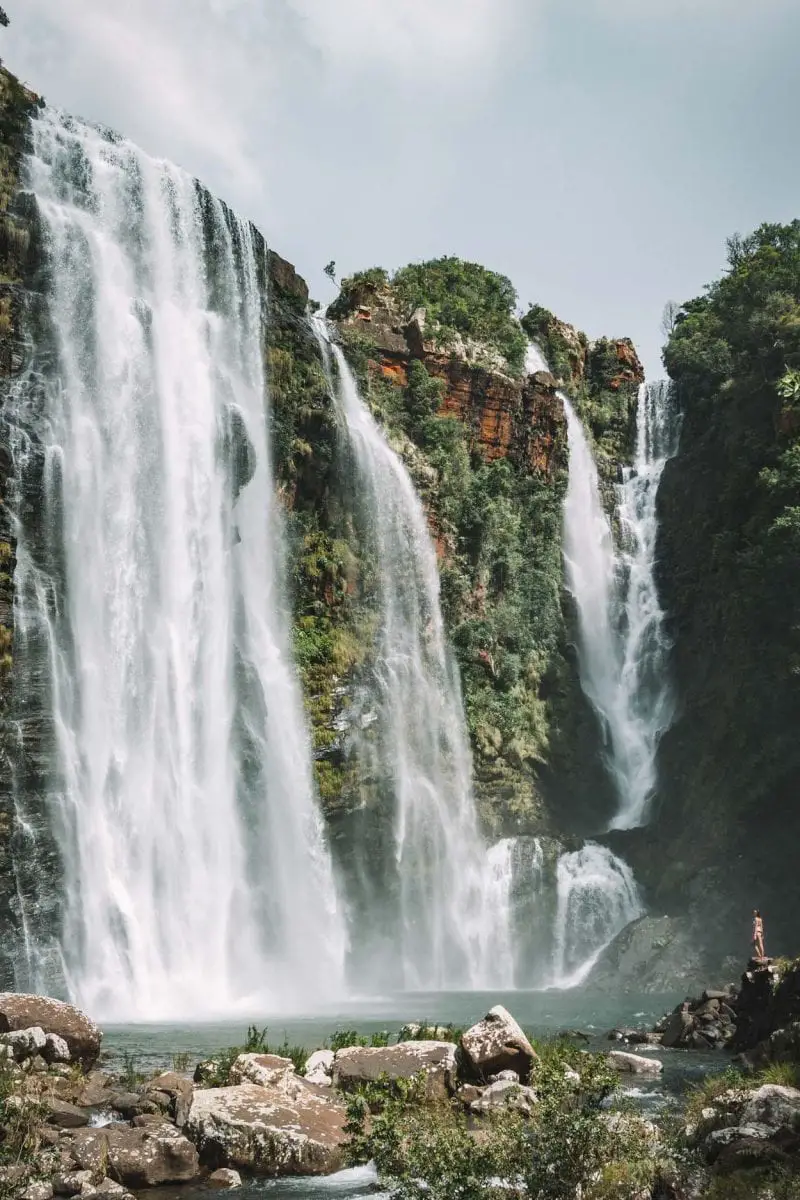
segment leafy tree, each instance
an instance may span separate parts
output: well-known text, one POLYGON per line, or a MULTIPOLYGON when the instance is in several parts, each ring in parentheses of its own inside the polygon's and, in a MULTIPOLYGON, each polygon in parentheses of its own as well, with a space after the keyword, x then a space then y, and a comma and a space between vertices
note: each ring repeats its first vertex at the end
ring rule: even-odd
POLYGON ((7 27, 9 24, 9 19, 4 9, 0 5, 0 26, 7 27))
POLYGON ((324 268, 324 272, 335 284, 336 278, 336 264, 334 260, 331 260, 324 268))

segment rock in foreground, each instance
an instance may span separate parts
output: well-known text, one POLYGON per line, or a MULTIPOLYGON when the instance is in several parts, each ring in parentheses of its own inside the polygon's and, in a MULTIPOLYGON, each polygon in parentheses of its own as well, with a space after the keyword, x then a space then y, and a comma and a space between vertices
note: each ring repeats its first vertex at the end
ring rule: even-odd
POLYGON ((461 1048, 468 1068, 476 1078, 485 1079, 506 1070, 514 1071, 523 1082, 528 1080, 537 1055, 519 1024, 503 1006, 498 1005, 492 1008, 485 1018, 462 1035, 461 1048))
POLYGON ((80 1169, 103 1173, 107 1171, 116 1179, 131 1187, 145 1187, 168 1183, 184 1183, 196 1179, 199 1173, 199 1161, 196 1147, 173 1126, 164 1123, 153 1128, 139 1128, 127 1126, 111 1126, 76 1130, 68 1144, 63 1142, 76 1166, 80 1169))
POLYGON ((98 1026, 76 1007, 56 999, 30 994, 0 993, 0 1033, 40 1028, 46 1034, 56 1035, 68 1047, 71 1059, 89 1070, 99 1056, 102 1034, 98 1026))
POLYGON ((213 1168, 229 1166, 267 1175, 329 1174, 342 1167, 342 1148, 346 1116, 344 1106, 327 1091, 299 1079, 290 1090, 247 1083, 226 1087, 196 1091, 184 1133, 197 1145, 203 1163, 213 1168))
POLYGON ((334 1086, 346 1091, 350 1091, 365 1083, 376 1082, 383 1076, 389 1080, 409 1079, 424 1071, 426 1078, 426 1095, 431 1099, 446 1099, 456 1089, 456 1052, 453 1043, 421 1040, 400 1043, 381 1048, 348 1047, 336 1052, 332 1073, 334 1086))

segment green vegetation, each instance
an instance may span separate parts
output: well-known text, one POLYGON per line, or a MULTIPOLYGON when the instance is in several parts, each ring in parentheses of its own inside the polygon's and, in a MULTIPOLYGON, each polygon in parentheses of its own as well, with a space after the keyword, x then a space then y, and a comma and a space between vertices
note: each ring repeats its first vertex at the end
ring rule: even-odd
POLYGON ((12 1067, 4 1058, 0 1063, 0 1200, 9 1200, 13 1197, 19 1197, 40 1163, 43 1144, 41 1133, 41 1124, 46 1114, 45 1107, 37 1096, 22 1093, 12 1067))
POLYGON ((776 950, 794 932, 788 918, 800 902, 796 861, 791 849, 800 834, 800 814, 795 803, 800 754, 796 733, 800 711, 800 417, 795 386, 800 365, 800 220, 786 225, 765 224, 748 236, 729 239, 726 274, 680 308, 663 354, 683 412, 680 456, 665 474, 660 494, 662 590, 672 627, 680 632, 674 659, 683 715, 664 746, 662 809, 682 836, 666 884, 676 896, 701 862, 743 861, 745 869, 730 878, 745 905, 756 880, 763 880, 759 902, 774 915, 770 931, 776 950))
POLYGON ((357 273, 342 282, 340 295, 328 312, 333 319, 341 319, 388 288, 404 320, 408 320, 417 309, 423 308, 426 314, 425 333, 444 349, 451 347, 458 336, 486 345, 502 357, 513 374, 521 374, 526 348, 526 338, 515 315, 517 295, 509 279, 480 265, 450 255, 440 258, 406 266, 390 276, 380 267, 357 273))
POLYGON ((641 1120, 621 1111, 607 1111, 604 1106, 619 1082, 603 1056, 589 1056, 562 1047, 537 1067, 534 1084, 539 1099, 529 1117, 511 1106, 481 1119, 478 1135, 458 1102, 426 1102, 421 1079, 370 1085, 348 1100, 348 1154, 351 1164, 374 1159, 383 1182, 397 1200, 413 1200, 424 1196, 434 1200, 476 1200, 495 1197, 537 1196, 542 1200, 573 1200, 578 1191, 587 1200, 638 1197, 655 1182, 663 1166, 653 1153, 652 1133, 641 1120), (570 1073, 579 1069, 580 1083, 570 1073))

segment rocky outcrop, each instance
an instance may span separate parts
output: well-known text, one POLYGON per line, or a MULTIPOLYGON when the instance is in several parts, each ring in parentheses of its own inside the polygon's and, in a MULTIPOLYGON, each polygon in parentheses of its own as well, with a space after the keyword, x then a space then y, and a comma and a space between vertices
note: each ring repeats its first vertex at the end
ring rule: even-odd
POLYGON ((515 1072, 519 1079, 526 1082, 530 1077, 537 1055, 520 1026, 503 1006, 497 1005, 482 1020, 462 1035, 460 1046, 467 1072, 477 1079, 486 1081, 489 1076, 508 1070, 515 1072))
POLYGON ((76 1130, 63 1145, 77 1168, 109 1176, 130 1187, 146 1187, 169 1183, 185 1183, 196 1179, 200 1173, 198 1154, 195 1146, 174 1127, 167 1123, 153 1128, 143 1128, 113 1126, 76 1130))
POLYGON ((197 1146, 203 1163, 213 1168, 231 1166, 266 1175, 328 1174, 342 1166, 345 1116, 345 1107, 326 1090, 299 1080, 291 1094, 276 1087, 263 1087, 250 1083, 195 1092, 185 1132, 197 1146))
POLYGON ((728 1174, 736 1170, 778 1165, 796 1168, 800 1144, 800 1091, 794 1088, 768 1084, 754 1089, 731 1089, 714 1098, 701 1112, 699 1121, 686 1127, 685 1135, 689 1143, 699 1148, 708 1163, 712 1164, 716 1173, 728 1174))
MULTIPOLYGON (((25 1030, 31 1031, 32 1027, 39 1027, 42 1032, 42 1051, 46 1044, 46 1034, 54 1035, 66 1044, 73 1061, 78 1062, 86 1069, 92 1066, 99 1056, 102 1034, 98 1026, 77 1008, 59 1000, 31 994, 3 993, 0 997, 0 1032, 25 1030)), ((51 1041, 50 1055, 55 1055, 58 1044, 51 1041)))
POLYGON ((635 1054, 615 1050, 609 1052, 608 1059, 609 1065, 615 1070, 623 1074, 631 1074, 646 1077, 658 1077, 663 1071, 663 1063, 657 1059, 635 1054))
POLYGON ((398 1043, 392 1046, 377 1048, 349 1047, 336 1051, 332 1071, 333 1086, 345 1092, 355 1090, 366 1084, 376 1082, 383 1078, 389 1081, 407 1080, 424 1073, 426 1095, 432 1099, 445 1099, 456 1090, 456 1048, 452 1043, 420 1040, 398 1043))

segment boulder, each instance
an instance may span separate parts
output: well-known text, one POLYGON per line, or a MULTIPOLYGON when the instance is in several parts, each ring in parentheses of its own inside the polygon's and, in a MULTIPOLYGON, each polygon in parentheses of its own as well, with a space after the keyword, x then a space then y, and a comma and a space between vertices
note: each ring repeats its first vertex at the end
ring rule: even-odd
POLYGON ((480 1099, 485 1089, 474 1084, 464 1084, 456 1091, 456 1096, 459 1101, 467 1107, 470 1107, 472 1103, 480 1099))
POLYGON ((52 1200, 54 1193, 53 1187, 50 1182, 42 1181, 36 1181, 29 1184, 20 1194, 21 1200, 52 1200))
POLYGON ((203 1163, 213 1168, 232 1166, 267 1175, 310 1175, 331 1173, 341 1168, 346 1114, 344 1106, 330 1091, 298 1079, 292 1097, 279 1087, 266 1088, 251 1083, 195 1091, 185 1131, 198 1147, 203 1163))
POLYGON ((492 1083, 504 1081, 519 1083, 520 1079, 517 1072, 509 1070, 505 1070, 489 1077, 489 1083, 492 1083))
POLYGON ((660 1075, 664 1069, 661 1061, 641 1055, 619 1051, 610 1051, 608 1055, 608 1065, 620 1073, 629 1073, 641 1076, 652 1077, 660 1075))
POLYGON ((40 1052, 42 1056, 48 1064, 54 1064, 59 1063, 68 1064, 71 1060, 71 1056, 69 1047, 66 1041, 60 1035, 53 1033, 47 1033, 45 1039, 45 1046, 40 1052))
POLYGON ((386 1047, 348 1047, 337 1051, 334 1059, 332 1076, 334 1086, 344 1091, 351 1091, 366 1083, 375 1082, 384 1076, 390 1080, 409 1079, 422 1072, 426 1077, 426 1095, 431 1099, 444 1099, 454 1091, 456 1086, 456 1048, 451 1042, 421 1041, 409 1041, 386 1047))
POLYGON ((147 1099, 151 1099, 151 1092, 155 1094, 166 1095, 168 1102, 168 1111, 177 1126, 182 1127, 187 1120, 191 1105, 194 1089, 192 1081, 176 1072, 165 1072, 149 1081, 145 1094, 147 1099))
POLYGON ((483 1089, 481 1096, 470 1104, 470 1111, 477 1115, 484 1114, 498 1108, 510 1108, 529 1116, 538 1100, 536 1093, 532 1089, 509 1080, 500 1080, 483 1089))
POLYGON ((291 1059, 269 1054, 243 1053, 236 1058, 230 1070, 230 1083, 234 1085, 249 1082, 265 1087, 272 1087, 284 1084, 295 1075, 294 1063, 291 1059))
POLYGON ((331 1077, 335 1055, 333 1051, 325 1048, 314 1052, 307 1060, 304 1067, 304 1077, 308 1082, 323 1086, 331 1086, 332 1081, 331 1077))
POLYGON ((142 1128, 115 1125, 77 1130, 65 1145, 77 1167, 95 1172, 107 1171, 119 1182, 135 1187, 155 1186, 160 1184, 189 1182, 197 1178, 199 1171, 198 1153, 194 1145, 173 1126, 165 1124, 155 1128, 142 1128))
POLYGON ((222 1190, 232 1190, 242 1186, 242 1180, 240 1174, 235 1170, 228 1168, 220 1168, 209 1175, 206 1181, 206 1187, 222 1190))
POLYGON ((460 1043, 466 1065, 471 1073, 482 1080, 505 1070, 513 1070, 523 1081, 528 1079, 537 1056, 521 1027, 504 1007, 497 1005, 482 1020, 464 1033, 460 1043))
POLYGON ((76 1007, 56 999, 37 995, 0 992, 0 1032, 23 1030, 36 1026, 48 1033, 57 1034, 68 1046, 72 1060, 80 1062, 85 1070, 93 1065, 99 1056, 102 1034, 98 1026, 76 1007))
POLYGON ((662 1035, 662 1046, 669 1048, 676 1047, 682 1045, 693 1030, 694 1022, 690 1013, 685 1010, 679 1010, 669 1015, 665 1020, 660 1031, 662 1035))
POLYGON ((64 1172, 55 1176, 52 1181, 55 1194, 59 1196, 72 1196, 80 1194, 83 1185, 91 1185, 92 1177, 92 1172, 87 1170, 79 1170, 81 1171, 64 1172))
POLYGON ((64 1129, 77 1128, 88 1125, 89 1115, 85 1109, 58 1099, 51 1099, 46 1102, 48 1111, 46 1119, 48 1124, 64 1129))
POLYGON ((780 1128, 794 1132, 800 1130, 800 1090, 790 1087, 766 1084, 750 1092, 746 1099, 740 1121, 740 1125, 764 1125, 774 1130, 780 1128))
POLYGON ((29 1028, 19 1029, 15 1031, 0 1033, 0 1041, 9 1047, 15 1061, 22 1062, 39 1054, 46 1046, 46 1035, 42 1028, 37 1026, 29 1028))
POLYGON ((135 1092, 109 1091, 104 1100, 113 1110, 128 1120, 147 1112, 155 1112, 155 1105, 145 1099, 143 1095, 135 1092))

